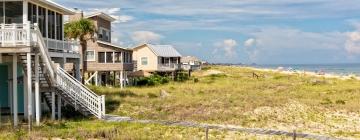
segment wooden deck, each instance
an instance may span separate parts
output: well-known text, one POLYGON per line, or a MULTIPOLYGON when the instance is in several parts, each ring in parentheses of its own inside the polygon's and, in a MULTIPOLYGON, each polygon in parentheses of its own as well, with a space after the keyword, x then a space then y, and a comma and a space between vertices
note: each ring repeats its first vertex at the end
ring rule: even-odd
POLYGON ((33 52, 33 49, 31 47, 25 46, 19 46, 15 47, 0 47, 0 53, 26 53, 33 52))

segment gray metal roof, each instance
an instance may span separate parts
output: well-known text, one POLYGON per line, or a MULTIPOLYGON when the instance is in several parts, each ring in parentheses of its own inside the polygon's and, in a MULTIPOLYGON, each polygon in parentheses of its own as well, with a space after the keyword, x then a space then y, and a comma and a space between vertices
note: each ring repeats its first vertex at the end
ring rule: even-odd
POLYGON ((173 46, 169 45, 155 45, 147 44, 147 45, 157 56, 166 57, 181 57, 181 55, 173 46))

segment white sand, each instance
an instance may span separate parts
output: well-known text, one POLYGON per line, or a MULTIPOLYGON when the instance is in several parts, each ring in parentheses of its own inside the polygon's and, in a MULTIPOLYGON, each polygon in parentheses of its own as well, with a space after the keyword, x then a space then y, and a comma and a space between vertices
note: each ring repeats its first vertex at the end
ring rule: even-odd
POLYGON ((334 74, 326 73, 320 75, 320 74, 314 72, 304 71, 297 70, 295 71, 291 71, 280 69, 275 69, 261 68, 247 67, 245 68, 253 69, 258 71, 271 72, 276 72, 284 74, 292 75, 294 74, 298 74, 306 76, 310 76, 326 78, 334 78, 338 79, 345 80, 353 79, 360 80, 360 77, 354 75, 350 75, 344 76, 334 74))

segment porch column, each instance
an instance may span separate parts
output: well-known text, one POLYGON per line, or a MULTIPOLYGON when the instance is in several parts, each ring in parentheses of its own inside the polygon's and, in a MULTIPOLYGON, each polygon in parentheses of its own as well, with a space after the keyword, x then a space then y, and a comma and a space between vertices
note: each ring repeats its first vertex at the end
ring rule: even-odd
POLYGON ((61 100, 62 100, 60 95, 56 96, 58 97, 57 99, 58 109, 58 113, 57 111, 58 115, 57 113, 58 117, 58 120, 61 120, 61 109, 62 105, 61 100))
POLYGON ((128 86, 127 85, 127 71, 124 71, 124 87, 128 86))
POLYGON ((32 86, 31 65, 31 54, 29 53, 27 53, 27 63, 26 65, 27 69, 26 74, 27 72, 27 86, 28 102, 28 117, 29 125, 29 129, 31 129, 32 117, 33 119, 32 112, 33 114, 32 109, 32 86))
POLYGON ((123 83, 124 85, 123 80, 123 71, 120 71, 120 86, 122 90, 124 86, 123 83))
MULTIPOLYGON (((28 116, 28 112, 27 108, 28 104, 28 93, 27 88, 28 90, 27 86, 26 82, 27 84, 27 74, 24 74, 23 80, 24 86, 24 119, 27 120, 28 116)), ((23 72, 26 73, 26 71, 23 72)))
POLYGON ((98 71, 95 71, 96 75, 95 76, 95 85, 98 86, 98 71))
POLYGON ((40 107, 40 96, 39 87, 40 89, 39 84, 39 54, 37 54, 39 53, 35 54, 35 63, 34 67, 35 73, 35 85, 34 83, 35 87, 35 109, 36 107, 35 112, 36 112, 35 116, 36 120, 36 125, 39 126, 40 126, 40 116, 41 112, 40 107))
POLYGON ((77 61, 76 59, 75 66, 75 75, 77 80, 81 81, 81 77, 80 64, 80 59, 78 59, 77 61))
POLYGON ((56 100, 55 99, 55 93, 53 90, 51 93, 51 119, 54 120, 55 120, 55 104, 56 100))
POLYGON ((23 3, 23 23, 27 23, 25 22, 28 21, 28 1, 24 0, 23 3))
POLYGON ((14 126, 18 126, 18 96, 17 87, 18 89, 17 84, 18 86, 17 81, 17 54, 14 54, 13 57, 12 70, 13 88, 13 111, 14 115, 13 115, 14 126))
POLYGON ((67 62, 65 57, 60 58, 62 59, 60 62, 60 67, 65 70, 65 65, 67 62))

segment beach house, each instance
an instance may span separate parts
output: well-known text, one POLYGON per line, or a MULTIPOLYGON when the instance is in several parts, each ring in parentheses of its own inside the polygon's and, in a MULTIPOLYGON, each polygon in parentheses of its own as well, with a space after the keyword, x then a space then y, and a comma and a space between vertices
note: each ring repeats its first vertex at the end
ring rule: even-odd
POLYGON ((184 70, 189 70, 193 71, 195 70, 199 70, 201 69, 202 61, 196 57, 194 56, 183 56, 185 57, 181 57, 181 68, 184 70))
POLYGON ((180 65, 180 61, 181 55, 173 46, 169 45, 160 45, 144 44, 133 48, 133 55, 134 63, 135 63, 134 70, 139 71, 153 72, 164 73, 168 73, 175 74, 175 72, 181 69, 180 65))
POLYGON ((76 14, 69 16, 70 22, 78 20, 84 18, 91 20, 94 24, 97 32, 93 35, 93 40, 88 40, 87 43, 85 54, 81 54, 82 56, 82 65, 81 69, 85 74, 85 84, 90 84, 91 83, 95 85, 118 85, 122 87, 126 84, 127 74, 133 71, 132 54, 132 50, 122 47, 113 43, 111 39, 112 35, 112 30, 111 25, 116 19, 107 14, 100 12, 92 13, 84 16, 82 11, 77 10, 76 14))
POLYGON ((92 115, 102 119, 105 115, 105 97, 96 95, 79 81, 80 77, 80 62, 79 43, 75 41, 69 41, 64 39, 64 16, 76 14, 73 11, 51 1, 47 0, 0 0, 0 101, 1 115, 9 115, 16 127, 22 119, 31 122, 36 119, 36 124, 40 124, 42 114, 44 110, 50 110, 52 119, 61 118, 61 109, 64 104, 72 106, 78 111, 86 115, 92 115), (68 73, 69 70, 64 70, 66 64, 70 64, 74 65, 73 75, 68 73))

